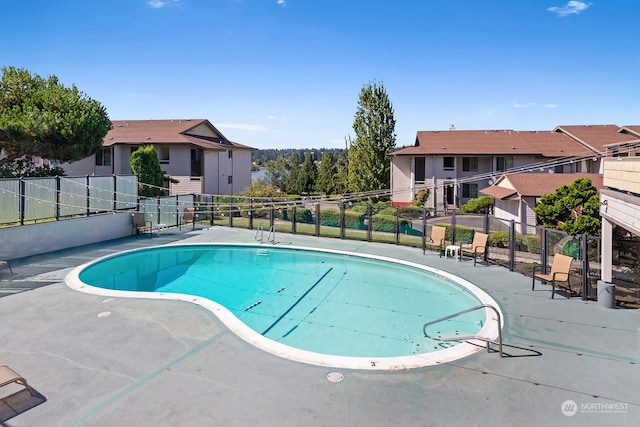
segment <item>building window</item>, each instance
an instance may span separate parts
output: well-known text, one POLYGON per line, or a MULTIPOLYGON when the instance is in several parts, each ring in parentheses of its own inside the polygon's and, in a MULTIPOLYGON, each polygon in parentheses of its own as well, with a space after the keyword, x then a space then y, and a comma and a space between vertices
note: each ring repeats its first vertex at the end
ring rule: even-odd
POLYGON ((230 186, 233 182, 232 176, 228 176, 228 183, 230 186))
POLYGON ((160 145, 158 146, 153 148, 156 150, 158 157, 159 162, 161 163, 165 163, 165 164, 170 162, 170 150, 169 146, 164 145, 160 145))
POLYGON ((443 160, 443 169, 446 170, 454 170, 455 168, 455 158, 453 157, 444 157, 443 160))
POLYGON ((476 157, 463 157, 463 171, 467 172, 472 171, 478 171, 478 158, 476 157))
POLYGON ((466 183, 462 184, 462 197, 465 198, 477 198, 478 196, 478 184, 469 184, 466 183))
POLYGON ((423 157, 416 157, 415 160, 415 181, 418 182, 423 182, 425 179, 425 158, 423 157))
POLYGON ((227 152, 228 154, 228 158, 231 159, 233 158, 233 152, 232 150, 228 150, 227 152))
POLYGON ((109 148, 101 148, 95 155, 95 165, 98 166, 111 166, 111 149, 109 148))
POLYGON ((496 160, 496 170, 499 171, 505 171, 505 170, 513 168, 513 158, 511 157, 497 157, 496 160))

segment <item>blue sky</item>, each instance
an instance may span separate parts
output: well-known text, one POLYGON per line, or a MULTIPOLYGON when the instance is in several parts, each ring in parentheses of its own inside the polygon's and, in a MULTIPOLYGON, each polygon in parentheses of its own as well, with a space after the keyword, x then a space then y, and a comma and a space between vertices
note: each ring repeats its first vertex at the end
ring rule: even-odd
POLYGON ((111 119, 207 118, 230 139, 257 148, 344 148, 346 135, 353 135, 352 125, 361 87, 374 80, 384 85, 395 110, 397 146, 411 145, 418 130, 481 129, 551 130, 557 125, 588 124, 639 125, 640 63, 638 53, 640 2, 636 0, 595 0, 591 2, 559 0, 342 0, 46 0, 3 0, 0 15, 0 66, 16 66, 44 76, 54 74, 67 86, 73 85, 105 105, 111 119))

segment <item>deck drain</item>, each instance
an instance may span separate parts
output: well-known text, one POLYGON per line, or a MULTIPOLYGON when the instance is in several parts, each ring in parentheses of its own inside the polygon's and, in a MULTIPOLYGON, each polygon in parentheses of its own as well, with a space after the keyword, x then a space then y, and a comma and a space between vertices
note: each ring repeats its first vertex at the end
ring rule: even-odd
POLYGON ((327 374, 327 377, 328 381, 335 383, 341 382, 344 378, 344 376, 342 373, 338 372, 331 372, 327 374))
POLYGON ((105 311, 100 313, 96 316, 99 317, 106 317, 111 315, 111 312, 109 311, 105 311))

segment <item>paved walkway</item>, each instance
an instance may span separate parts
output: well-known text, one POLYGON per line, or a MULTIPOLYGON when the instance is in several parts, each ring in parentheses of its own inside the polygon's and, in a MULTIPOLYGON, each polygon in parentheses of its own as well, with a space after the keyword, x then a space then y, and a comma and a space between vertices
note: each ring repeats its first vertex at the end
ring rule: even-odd
POLYGON ((254 231, 216 227, 196 231, 170 229, 156 238, 130 238, 14 261, 12 277, 6 269, 0 272, 0 364, 6 364, 25 376, 39 394, 34 399, 19 392, 20 387, 8 386, 0 389, 0 421, 16 410, 20 413, 4 423, 8 426, 192 426, 215 425, 244 426, 303 426, 552 425, 637 425, 640 418, 640 311, 600 308, 596 303, 558 296, 551 301, 549 288, 542 285, 532 292, 529 278, 496 266, 485 267, 441 258, 434 252, 423 255, 421 250, 391 245, 279 234, 276 240, 301 246, 329 248, 396 257, 441 268, 466 279, 486 290, 500 305, 505 315, 505 358, 484 352, 441 366, 394 372, 339 370, 345 379, 332 383, 326 376, 336 370, 289 361, 256 349, 229 332, 211 312, 188 302, 103 297, 79 293, 66 287, 63 276, 74 267, 99 256, 136 247, 177 242, 253 242, 254 231))

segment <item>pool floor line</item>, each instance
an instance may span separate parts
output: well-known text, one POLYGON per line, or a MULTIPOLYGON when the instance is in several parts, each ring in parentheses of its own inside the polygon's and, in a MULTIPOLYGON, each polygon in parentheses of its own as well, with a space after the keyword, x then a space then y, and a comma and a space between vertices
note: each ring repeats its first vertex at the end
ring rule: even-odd
POLYGON ((333 269, 333 267, 330 267, 307 291, 302 295, 277 319, 262 333, 263 337, 265 335, 277 324, 298 304, 326 277, 333 269))

